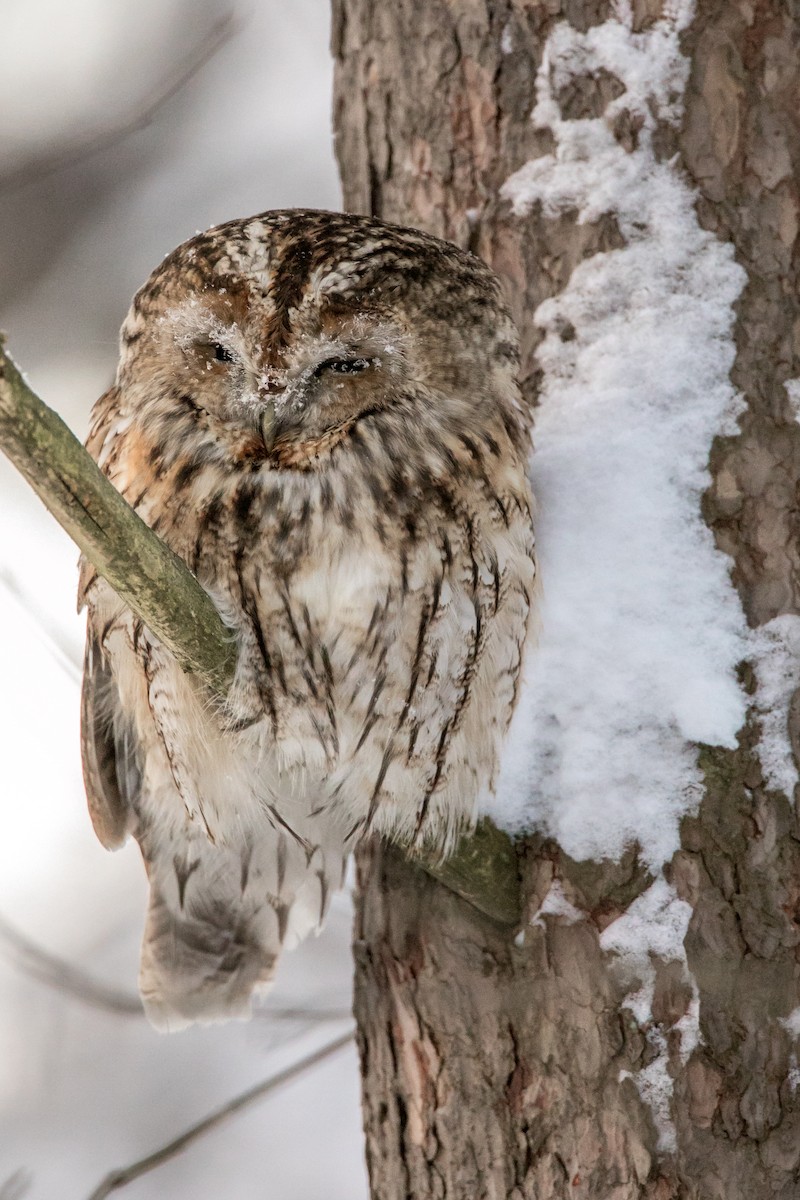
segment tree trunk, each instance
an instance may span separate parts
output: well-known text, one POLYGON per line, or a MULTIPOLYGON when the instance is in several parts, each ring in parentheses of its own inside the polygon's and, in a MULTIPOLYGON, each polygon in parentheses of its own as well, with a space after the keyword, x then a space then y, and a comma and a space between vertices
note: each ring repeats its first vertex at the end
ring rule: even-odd
MULTIPOLYGON (((800 1074, 794 1054, 800 987, 800 827, 794 799, 768 785, 758 755, 762 720, 753 709, 737 750, 704 749, 700 757, 707 788, 696 814, 682 822, 681 846, 665 873, 692 912, 685 940, 686 964, 650 955, 650 1012, 643 1021, 630 1002, 632 985, 601 941, 602 932, 653 882, 633 849, 618 862, 574 862, 552 841, 534 837, 519 848, 527 920, 518 936, 482 916, 385 847, 374 843, 360 852, 356 950, 356 997, 369 1171, 374 1200, 567 1198, 574 1200, 753 1200, 800 1197, 800 1074), (560 882, 574 909, 537 914, 554 879, 560 882), (688 1047, 681 1035, 699 1003, 699 1039, 688 1047)), ((515 214, 500 189, 511 174, 553 148, 551 134, 531 121, 537 75, 547 40, 560 22, 582 31, 620 20, 637 36, 675 18, 681 4, 658 0, 429 0, 333 0, 337 147, 347 208, 426 229, 478 252, 505 280, 523 340, 523 386, 534 395, 538 379, 536 308, 563 289, 583 258, 626 244, 613 214, 577 224, 575 212, 515 214)), ((739 435, 715 441, 704 516, 726 553, 751 625, 800 610, 800 551, 797 491, 800 474, 800 427, 792 409, 800 320, 797 280, 800 6, 769 0, 699 0, 680 37, 690 64, 681 124, 658 120, 651 143, 659 161, 675 160, 697 191, 696 213, 702 226, 733 245, 748 278, 738 306, 733 381, 747 403, 739 435)), ((599 116, 622 89, 612 72, 575 76, 557 97, 563 119, 599 116)), ((642 120, 622 107, 613 123, 613 135, 628 151, 636 147, 642 120)), ((800 754, 800 702, 788 704, 794 759, 800 754)), ((744 686, 754 688, 753 672, 743 666, 744 686)))

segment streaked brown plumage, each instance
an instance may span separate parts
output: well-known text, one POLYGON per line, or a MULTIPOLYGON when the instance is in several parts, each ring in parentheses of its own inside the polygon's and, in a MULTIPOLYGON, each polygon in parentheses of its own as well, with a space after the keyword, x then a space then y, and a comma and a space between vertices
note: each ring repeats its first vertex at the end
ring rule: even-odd
POLYGON ((320 924, 353 840, 371 829, 446 850, 472 821, 480 794, 493 786, 500 746, 514 706, 535 588, 531 500, 526 475, 530 420, 518 388, 516 335, 493 275, 480 261, 444 241, 364 217, 291 210, 228 223, 187 241, 165 260, 138 294, 123 328, 117 382, 95 407, 88 449, 141 516, 189 563, 234 631, 240 646, 238 675, 223 713, 218 713, 106 585, 84 565, 81 593, 89 609, 83 719, 84 765, 90 808, 99 838, 113 847, 131 831, 140 843, 152 889, 139 981, 149 1016, 162 1027, 247 1014, 253 987, 269 979, 281 945, 320 924))

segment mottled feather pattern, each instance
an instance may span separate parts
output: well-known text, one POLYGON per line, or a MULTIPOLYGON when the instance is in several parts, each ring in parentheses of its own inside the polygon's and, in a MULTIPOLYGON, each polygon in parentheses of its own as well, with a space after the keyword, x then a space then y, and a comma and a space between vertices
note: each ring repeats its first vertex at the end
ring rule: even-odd
POLYGON ((140 978, 148 1013, 162 1027, 247 1014, 252 991, 269 980, 282 945, 319 926, 354 841, 372 830, 447 853, 473 819, 480 794, 491 788, 514 703, 535 601, 532 502, 526 477, 530 422, 516 383, 516 337, 494 277, 476 258, 430 236, 360 217, 294 210, 229 223, 190 240, 168 257, 137 296, 124 326, 118 381, 96 405, 88 446, 104 471, 148 523, 184 558, 210 593, 239 644, 238 676, 223 707, 204 695, 89 567, 80 588, 89 608, 91 662, 84 687, 84 757, 91 811, 101 840, 112 845, 129 829, 140 842, 152 889, 140 978), (123 788, 109 763, 125 757, 123 788))

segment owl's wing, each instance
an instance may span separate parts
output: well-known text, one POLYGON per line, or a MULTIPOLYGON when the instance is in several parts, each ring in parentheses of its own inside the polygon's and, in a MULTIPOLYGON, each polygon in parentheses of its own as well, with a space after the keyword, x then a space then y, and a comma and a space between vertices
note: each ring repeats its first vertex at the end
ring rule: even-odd
MULTIPOLYGON (((132 729, 122 719, 118 693, 111 669, 97 634, 90 605, 84 661, 81 706, 81 750, 84 781, 90 815, 97 838, 108 850, 120 847, 132 829, 141 788, 141 757, 132 729)), ((96 462, 102 460, 107 443, 113 448, 109 435, 119 410, 119 391, 112 385, 95 404, 86 447, 96 462)), ((86 606, 90 593, 98 581, 96 568, 82 556, 79 569, 78 612, 86 606)))
MULTIPOLYGON (((163 652, 153 648, 151 698, 154 707, 152 736, 140 741, 122 714, 118 690, 108 657, 102 652, 93 611, 88 624, 82 699, 82 758, 89 809, 97 836, 106 848, 118 848, 131 832, 139 844, 148 876, 150 893, 140 966, 140 991, 147 1016, 156 1028, 172 1031, 191 1024, 250 1017, 252 993, 271 980, 281 949, 321 927, 331 894, 341 886, 346 855, 337 839, 327 848, 298 835, 278 817, 255 833, 229 831, 225 845, 204 828, 202 820, 190 818, 179 784, 182 778, 167 722, 157 700, 168 703, 161 675, 163 652)), ((131 643, 121 629, 113 643, 117 654, 131 643)))
POLYGON ((81 750, 84 780, 89 810, 95 832, 101 843, 108 849, 115 849, 123 844, 135 821, 135 810, 141 789, 141 770, 138 751, 134 735, 121 720, 117 690, 111 670, 102 652, 98 639, 90 626, 87 632, 81 702, 81 750))

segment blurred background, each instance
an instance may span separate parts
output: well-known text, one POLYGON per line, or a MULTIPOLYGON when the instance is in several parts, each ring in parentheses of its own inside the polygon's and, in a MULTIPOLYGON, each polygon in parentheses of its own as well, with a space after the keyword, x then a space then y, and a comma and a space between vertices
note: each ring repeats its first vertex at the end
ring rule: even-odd
MULTIPOLYGON (((350 904, 347 895, 338 897, 324 934, 286 957, 266 1009, 251 1022, 163 1037, 151 1031, 136 1007, 136 977, 146 889, 136 846, 109 855, 95 840, 85 810, 78 749, 79 681, 84 620, 74 615, 77 551, 0 454, 0 1004, 0 1200, 88 1199, 106 1173, 149 1154, 242 1091, 350 1030, 350 904)), ((4 53, 0 84, 0 327, 35 389, 83 438, 92 402, 113 380, 117 332, 133 293, 171 247, 210 224, 280 206, 340 207, 331 140, 328 0, 70 0, 0 0, 4 53)), ((132 1200, 183 1199, 362 1200, 367 1194, 361 1142, 356 1055, 352 1042, 121 1191, 132 1200)))

